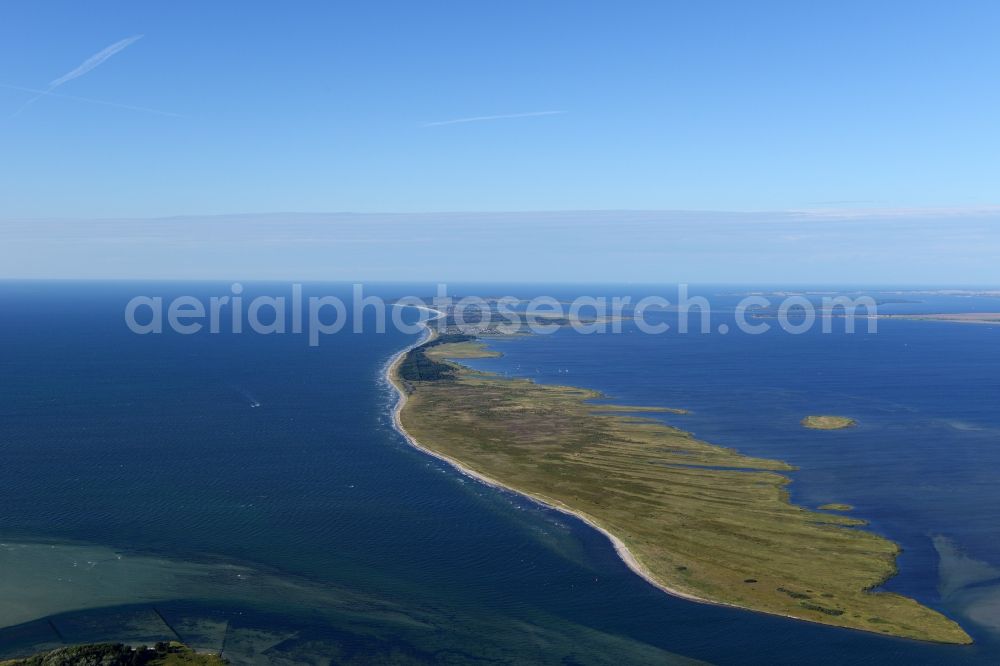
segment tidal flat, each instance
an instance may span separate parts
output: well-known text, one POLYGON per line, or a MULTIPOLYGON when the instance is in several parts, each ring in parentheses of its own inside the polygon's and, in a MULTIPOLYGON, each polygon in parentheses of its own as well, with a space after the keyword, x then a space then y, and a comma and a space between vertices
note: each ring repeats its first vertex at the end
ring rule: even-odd
POLYGON ((876 589, 895 574, 899 546, 881 536, 859 529, 866 522, 856 518, 816 512, 790 503, 786 487, 792 467, 781 461, 752 457, 696 439, 691 434, 656 420, 635 415, 635 407, 592 404, 601 394, 569 386, 547 385, 474 371, 451 360, 492 353, 466 336, 441 336, 409 351, 390 372, 406 399, 399 410, 399 423, 418 445, 476 475, 579 517, 610 536, 626 563, 653 584, 676 596, 859 630, 934 642, 966 644, 972 640, 956 622, 910 598, 876 589))

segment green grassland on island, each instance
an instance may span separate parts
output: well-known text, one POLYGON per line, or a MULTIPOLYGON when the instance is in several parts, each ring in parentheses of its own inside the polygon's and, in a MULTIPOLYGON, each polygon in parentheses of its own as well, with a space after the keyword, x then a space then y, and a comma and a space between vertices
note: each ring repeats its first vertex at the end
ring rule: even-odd
POLYGON ((391 372, 406 397, 400 413, 400 425, 422 446, 482 476, 548 504, 576 514, 618 539, 629 550, 624 556, 634 568, 660 587, 679 595, 827 624, 921 640, 964 644, 972 641, 957 623, 914 600, 892 593, 871 591, 895 574, 898 548, 893 542, 859 528, 865 522, 851 517, 813 511, 791 504, 786 488, 790 466, 780 461, 756 458, 701 441, 686 432, 635 414, 636 408, 591 403, 600 394, 574 387, 544 385, 477 372, 449 360, 490 353, 468 336, 439 336, 403 356, 391 372))
POLYGON ((824 430, 835 430, 849 428, 858 424, 853 418, 839 416, 819 415, 811 415, 805 417, 801 422, 802 426, 809 429, 824 430))

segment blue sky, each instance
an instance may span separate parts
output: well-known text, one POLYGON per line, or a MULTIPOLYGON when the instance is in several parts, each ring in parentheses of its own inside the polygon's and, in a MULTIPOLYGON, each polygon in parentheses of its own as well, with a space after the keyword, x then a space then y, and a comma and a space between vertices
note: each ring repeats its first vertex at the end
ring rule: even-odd
POLYGON ((0 19, 0 277, 163 277, 355 279, 727 281, 1000 283, 1000 159, 1000 48, 995 44, 1000 2, 601 1, 387 2, 6 1, 0 19), (285 212, 405 213, 412 217, 309 216, 206 217, 285 212), (669 211, 664 213, 492 216, 472 212, 568 211, 669 211), (767 212, 761 215, 674 213, 684 211, 767 212), (836 216, 787 212, 844 209, 836 216), (464 218, 428 214, 466 210, 464 218))
POLYGON ((41 90, 104 48, 134 35, 143 37, 53 92, 177 114, 173 116, 46 95, 12 118, 32 93, 0 87, 0 217, 135 216, 280 211, 452 211, 623 209, 779 210, 836 206, 979 206, 996 204, 1000 172, 1000 95, 999 2, 519 2, 65 2, 5 1, 0 22, 0 84, 41 90), (426 126, 451 119, 554 111, 563 113, 426 126))

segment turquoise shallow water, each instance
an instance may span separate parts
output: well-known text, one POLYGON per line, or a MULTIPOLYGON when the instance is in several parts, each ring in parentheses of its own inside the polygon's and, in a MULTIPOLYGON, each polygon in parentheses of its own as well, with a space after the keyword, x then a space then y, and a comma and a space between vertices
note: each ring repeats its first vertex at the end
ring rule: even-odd
MULTIPOLYGON (((387 413, 394 397, 379 374, 387 358, 415 337, 397 332, 338 335, 311 349, 300 336, 218 335, 133 336, 121 320, 125 301, 137 294, 227 294, 228 285, 6 283, 0 287, 3 323, 0 333, 0 543, 0 655, 64 641, 178 636, 207 648, 223 647, 237 663, 301 663, 381 657, 427 662, 662 663, 687 658, 719 663, 881 663, 890 657, 913 663, 996 663, 995 566, 1000 566, 995 524, 1000 504, 995 327, 884 321, 878 335, 555 335, 495 343, 505 358, 478 362, 483 368, 604 390, 612 400, 690 408, 693 414, 668 420, 707 440, 796 463, 792 498, 806 505, 847 501, 879 531, 904 544, 900 574, 887 585, 959 618, 978 641, 968 649, 926 645, 695 604, 668 597, 629 573, 604 538, 575 521, 463 477, 410 448, 392 428, 387 413), (850 431, 815 434, 796 425, 804 413, 855 415, 862 425, 850 431)), ((429 288, 382 285, 385 295, 431 293, 429 288)), ((549 293, 550 288, 521 286, 479 293, 549 293)), ((313 287, 323 293, 344 293, 344 287, 313 287)), ((965 309, 969 300, 934 304, 965 309)), ((254 285, 247 290, 273 293, 274 286, 254 285)))

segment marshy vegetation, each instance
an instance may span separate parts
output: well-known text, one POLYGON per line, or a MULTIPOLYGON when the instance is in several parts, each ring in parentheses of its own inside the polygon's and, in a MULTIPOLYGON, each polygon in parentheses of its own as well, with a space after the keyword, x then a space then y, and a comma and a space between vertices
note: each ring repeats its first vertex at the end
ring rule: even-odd
POLYGON ((912 599, 875 589, 896 573, 897 545, 881 536, 859 529, 865 522, 852 517, 814 511, 790 503, 786 487, 793 468, 781 461, 749 457, 702 441, 659 420, 636 415, 634 408, 593 404, 596 392, 567 386, 540 385, 525 379, 509 379, 472 371, 447 359, 486 353, 466 336, 462 340, 441 338, 411 352, 400 365, 398 377, 405 380, 408 399, 401 413, 401 425, 422 445, 472 471, 546 503, 576 513, 621 540, 646 576, 670 591, 710 601, 827 624, 904 637, 950 643, 972 642, 957 623, 912 599))

